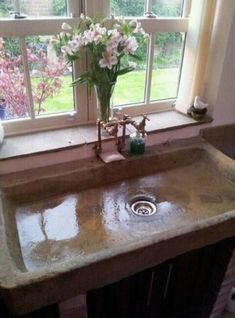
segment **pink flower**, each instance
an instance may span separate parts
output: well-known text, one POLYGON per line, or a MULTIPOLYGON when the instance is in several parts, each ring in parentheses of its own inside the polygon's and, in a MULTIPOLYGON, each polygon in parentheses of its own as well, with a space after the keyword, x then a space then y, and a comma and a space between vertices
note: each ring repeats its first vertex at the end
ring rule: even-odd
POLYGON ((99 62, 100 67, 104 68, 106 67, 111 70, 113 65, 116 65, 118 61, 116 56, 115 55, 111 55, 107 52, 106 52, 102 54, 103 57, 99 62))
POLYGON ((125 54, 132 54, 137 50, 138 46, 137 41, 135 37, 130 37, 126 39, 124 43, 124 48, 123 50, 125 54))
POLYGON ((76 36, 73 36, 71 41, 69 41, 68 46, 69 44, 69 48, 73 51, 71 52, 78 52, 83 45, 84 43, 81 35, 75 35, 76 36))
POLYGON ((65 56, 67 54, 72 55, 73 53, 70 47, 68 46, 63 46, 61 47, 61 51, 65 56))

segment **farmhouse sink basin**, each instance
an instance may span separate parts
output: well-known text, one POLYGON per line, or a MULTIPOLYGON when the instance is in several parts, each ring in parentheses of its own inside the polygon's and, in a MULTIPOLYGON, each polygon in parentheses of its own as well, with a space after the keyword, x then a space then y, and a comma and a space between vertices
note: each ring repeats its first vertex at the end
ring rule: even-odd
POLYGON ((200 138, 175 142, 150 149, 143 156, 129 157, 125 160, 106 165, 96 159, 76 162, 9 175, 0 177, 1 198, 0 215, 0 294, 15 314, 22 314, 52 303, 67 299, 73 296, 115 281, 193 249, 205 246, 233 236, 235 232, 235 161, 227 157, 200 138), (139 199, 147 198, 156 208, 156 214, 137 215, 131 208, 131 203, 139 199))

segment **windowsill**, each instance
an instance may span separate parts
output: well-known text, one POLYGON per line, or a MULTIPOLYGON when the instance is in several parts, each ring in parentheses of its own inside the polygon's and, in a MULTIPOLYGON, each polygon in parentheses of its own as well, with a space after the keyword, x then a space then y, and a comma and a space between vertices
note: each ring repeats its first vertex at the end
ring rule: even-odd
MULTIPOLYGON (((16 136, 6 137, 0 147, 0 161, 16 158, 53 152, 74 148, 81 147, 88 144, 91 144, 97 141, 97 132, 96 125, 92 124, 83 126, 60 129, 52 131, 41 132, 16 136)), ((197 125, 210 122, 213 120, 207 115, 203 120, 197 121, 190 117, 179 113, 176 111, 169 111, 167 112, 157 113, 148 115, 150 121, 147 122, 146 129, 149 134, 167 131, 193 125, 197 125)), ((135 127, 129 126, 127 128, 127 135, 135 131, 135 127)), ((107 140, 113 139, 112 137, 106 138, 101 138, 107 140)), ((141 117, 135 117, 138 122, 141 117)))

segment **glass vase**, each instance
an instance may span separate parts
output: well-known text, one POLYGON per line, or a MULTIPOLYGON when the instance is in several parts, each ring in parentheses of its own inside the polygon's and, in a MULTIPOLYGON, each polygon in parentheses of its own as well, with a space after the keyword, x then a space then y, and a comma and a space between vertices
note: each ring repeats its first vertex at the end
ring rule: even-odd
POLYGON ((104 82, 96 85, 95 86, 96 95, 97 99, 98 115, 98 119, 106 123, 109 121, 112 116, 112 96, 116 82, 104 82))

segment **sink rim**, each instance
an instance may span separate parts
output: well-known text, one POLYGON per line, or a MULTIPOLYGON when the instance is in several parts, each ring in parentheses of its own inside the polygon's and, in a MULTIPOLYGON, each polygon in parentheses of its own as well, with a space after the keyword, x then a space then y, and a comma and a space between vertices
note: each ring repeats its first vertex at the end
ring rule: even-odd
MULTIPOLYGON (((24 291, 28 296, 28 291, 32 292, 32 287, 41 284, 42 288, 51 280, 60 280, 60 276, 76 272, 76 275, 90 267, 95 266, 101 266, 108 261, 125 255, 138 253, 144 249, 164 248, 169 241, 173 240, 180 241, 185 237, 194 235, 195 239, 195 246, 200 246, 200 244, 208 245, 210 243, 230 237, 235 234, 235 209, 213 217, 199 221, 190 225, 176 229, 163 232, 148 237, 137 243, 130 244, 121 247, 118 251, 114 249, 107 254, 106 250, 91 255, 87 255, 83 258, 73 256, 73 262, 55 263, 50 270, 40 270, 33 272, 22 272, 15 265, 7 245, 5 230, 5 221, 2 203, 2 197, 4 193, 0 192, 1 205, 0 206, 0 242, 3 242, 0 248, 1 256, 0 267, 6 269, 0 275, 0 295, 4 295, 10 293, 15 302, 15 311, 18 313, 23 313, 35 308, 36 304, 29 301, 28 307, 23 309, 18 300, 19 290, 24 291), (226 227, 227 231, 214 231, 217 233, 211 233, 211 236, 207 238, 196 240, 198 234, 201 234, 213 228, 218 228, 221 226, 226 227)), ((168 146, 154 147, 154 151, 146 156, 157 156, 164 152, 170 152, 179 149, 199 148, 205 150, 211 159, 226 176, 232 175, 231 181, 235 183, 235 161, 227 157, 212 146, 200 139, 198 140, 193 139, 192 141, 181 142, 168 146)), ((155 262, 165 260, 163 255, 163 259, 158 255, 155 262)), ((54 299, 54 295, 48 298, 49 303, 54 299)), ((10 182, 7 186, 8 189, 14 184, 10 182)), ((140 160, 140 158, 132 158, 132 160, 140 160)), ((168 258, 172 257, 168 254, 168 258)), ((41 300, 45 303, 45 299, 41 300)))

